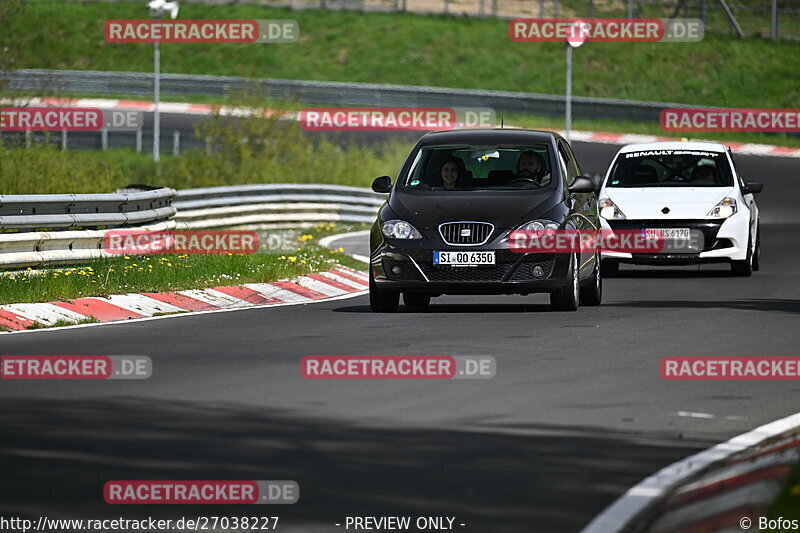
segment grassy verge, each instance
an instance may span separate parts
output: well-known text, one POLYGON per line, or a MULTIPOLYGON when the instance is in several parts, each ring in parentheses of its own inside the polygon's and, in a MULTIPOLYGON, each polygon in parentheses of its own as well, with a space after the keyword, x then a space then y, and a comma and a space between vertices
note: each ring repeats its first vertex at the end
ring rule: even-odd
MULTIPOLYGON (((565 84, 563 43, 517 43, 509 41, 506 21, 393 13, 273 9, 253 4, 214 5, 191 3, 181 5, 181 19, 297 19, 302 34, 299 43, 274 45, 198 44, 164 44, 161 48, 161 65, 164 72, 387 83, 538 92, 560 95, 565 84)), ((701 43, 590 43, 578 50, 574 58, 574 94, 579 95, 740 107, 793 107, 800 98, 800 74, 795 66, 800 62, 800 42, 782 40, 775 42, 758 38, 738 39, 723 33, 709 33, 701 43)), ((143 18, 146 14, 141 2, 74 2, 59 0, 40 0, 26 3, 24 12, 4 22, 4 32, 18 51, 14 63, 17 68, 54 68, 145 71, 152 70, 152 46, 143 44, 107 44, 102 37, 102 23, 109 19, 143 18)))
POLYGON ((776 519, 781 518, 785 520, 797 520, 800 524, 800 464, 794 466, 794 469, 787 479, 783 490, 766 515, 770 519, 776 519))
POLYGON ((132 183, 144 183, 155 186, 169 186, 177 189, 228 185, 270 183, 322 183, 368 187, 376 176, 396 173, 410 150, 409 142, 392 141, 366 147, 352 142, 339 142, 336 136, 312 139, 303 132, 298 123, 279 120, 279 114, 257 119, 267 109, 283 111, 288 107, 288 103, 264 100, 257 94, 231 95, 228 104, 250 110, 254 115, 235 119, 213 114, 195 124, 196 134, 200 139, 208 139, 210 150, 188 150, 177 156, 166 157, 156 166, 148 154, 136 154, 133 150, 115 149, 104 151, 63 151, 51 143, 35 144, 28 148, 0 142, 0 182, 3 186, 3 194, 86 193, 109 192, 132 183))
MULTIPOLYGON (((138 154, 131 150, 111 149, 104 151, 61 151, 56 145, 35 145, 30 148, 4 146, 0 142, 0 181, 3 185, 3 194, 93 193, 110 192, 133 183, 142 183, 179 189, 212 186, 266 183, 319 183, 369 187, 374 177, 381 175, 395 175, 413 145, 407 141, 389 141, 377 146, 337 146, 334 142, 325 141, 320 145, 299 143, 293 146, 294 155, 286 158, 279 164, 261 163, 266 158, 252 152, 241 158, 229 158, 219 153, 207 154, 199 150, 184 152, 177 156, 164 155, 159 166, 154 165, 151 154, 138 154)), ((680 138, 680 134, 666 134, 656 125, 619 121, 615 122, 578 120, 573 122, 573 130, 644 134, 680 138)), ((718 133, 714 134, 692 134, 692 138, 715 140, 721 142, 750 142, 800 148, 800 138, 780 135, 718 133)), ((505 116, 505 123, 527 128, 561 130, 565 126, 562 120, 552 118, 515 114, 505 116)))
POLYGON ((89 296, 103 296, 136 292, 160 292, 249 283, 267 282, 327 269, 336 264, 363 269, 363 264, 336 250, 323 249, 314 243, 321 237, 329 234, 360 229, 364 226, 327 224, 308 229, 298 238, 294 251, 247 255, 171 255, 125 256, 120 258, 95 260, 81 266, 52 269, 38 275, 29 274, 24 271, 0 278, 0 304, 59 301, 89 296))
MULTIPOLYGON (((573 121, 572 126, 573 130, 649 135, 653 135, 678 139, 688 137, 725 143, 753 143, 800 148, 800 137, 783 134, 765 134, 741 132, 735 133, 725 132, 692 133, 664 132, 657 123, 645 123, 629 121, 593 120, 578 119, 573 121)), ((565 126, 564 120, 554 118, 520 114, 508 114, 505 118, 506 123, 525 128, 563 130, 565 126)))

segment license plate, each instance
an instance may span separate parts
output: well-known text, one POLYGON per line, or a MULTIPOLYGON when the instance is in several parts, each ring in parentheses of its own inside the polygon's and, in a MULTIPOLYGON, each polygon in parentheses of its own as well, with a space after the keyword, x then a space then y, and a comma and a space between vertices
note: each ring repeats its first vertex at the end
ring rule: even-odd
POLYGON ((644 230, 646 239, 647 238, 676 239, 684 239, 688 240, 690 237, 690 228, 650 228, 644 230))
POLYGON ((495 265, 495 251, 433 251, 433 264, 445 266, 470 266, 491 265, 495 265))

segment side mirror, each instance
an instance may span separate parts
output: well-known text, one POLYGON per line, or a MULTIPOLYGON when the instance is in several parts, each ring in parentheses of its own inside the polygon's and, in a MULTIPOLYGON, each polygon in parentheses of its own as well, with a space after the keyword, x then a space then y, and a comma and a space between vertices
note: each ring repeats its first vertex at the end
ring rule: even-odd
POLYGON ((568 188, 569 192, 576 193, 591 193, 595 192, 596 188, 594 181, 590 178, 585 176, 577 176, 572 183, 568 188))
POLYGON ((391 178, 388 176, 381 176, 376 178, 373 182, 371 187, 374 192, 381 193, 387 193, 391 192, 392 183, 391 182, 391 178))
POLYGON ((763 183, 756 181, 746 181, 744 189, 742 192, 745 194, 751 193, 754 194, 760 193, 763 189, 763 183))

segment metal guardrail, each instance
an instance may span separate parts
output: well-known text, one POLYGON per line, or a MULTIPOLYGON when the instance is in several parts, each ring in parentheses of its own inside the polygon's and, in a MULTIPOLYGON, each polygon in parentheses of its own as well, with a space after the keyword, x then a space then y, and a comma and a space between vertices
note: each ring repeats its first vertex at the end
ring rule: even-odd
MULTIPOLYGON (((41 220, 53 227, 51 217, 80 217, 81 223, 63 227, 98 225, 96 215, 108 221, 111 214, 125 215, 127 222, 146 213, 167 215, 154 224, 135 226, 143 231, 159 231, 221 227, 264 227, 274 228, 303 226, 321 222, 372 222, 379 206, 385 201, 385 196, 364 188, 329 185, 299 184, 266 184, 189 189, 176 192, 170 189, 121 194, 0 196, 0 220, 4 225, 7 219, 28 219, 21 224, 27 227, 43 227, 41 220), (119 213, 91 213, 92 210, 127 209, 136 210, 119 213), (149 209, 156 202, 168 202, 174 198, 171 205, 149 209), (4 216, 7 211, 24 211, 11 217, 4 216), (61 213, 73 208, 81 213, 61 213), (63 211, 58 213, 40 214, 49 211, 63 211)), ((16 233, 0 233, 0 268, 39 267, 83 262, 112 255, 102 250, 103 240, 108 230, 33 231, 16 233)))
MULTIPOLYGON (((249 89, 257 84, 274 98, 295 99, 305 104, 351 106, 490 107, 498 113, 528 113, 551 117, 563 117, 565 110, 565 97, 561 95, 484 90, 453 89, 449 88, 361 83, 268 79, 253 80, 239 77, 173 74, 161 74, 161 94, 177 96, 196 95, 226 97, 232 91, 249 89)), ((90 94, 122 94, 131 96, 152 97, 153 73, 61 70, 22 69, 8 73, 9 89, 35 91, 41 90, 90 94)), ((684 104, 572 96, 572 116, 577 119, 604 119, 658 122, 660 111, 667 108, 687 108, 692 106, 684 104)))
POLYGON ((175 218, 184 228, 204 228, 224 226, 283 225, 288 223, 305 224, 313 222, 372 222, 379 206, 385 201, 385 196, 364 188, 330 185, 302 184, 266 184, 180 190, 174 204, 179 210, 175 218))
POLYGON ((171 203, 176 194, 176 190, 169 188, 161 188, 156 190, 126 193, 94 194, 0 195, 0 229, 25 229, 29 230, 45 228, 78 228, 121 227, 165 220, 169 219, 176 214, 177 210, 171 203))
MULTIPOLYGON (((0 268, 37 267, 80 263, 103 257, 112 257, 102 247, 104 238, 107 232, 112 230, 85 230, 78 231, 34 232, 6 234, 0 234, 0 268)), ((146 231, 166 231, 175 229, 177 225, 176 221, 169 220, 150 225, 136 227, 146 231)))

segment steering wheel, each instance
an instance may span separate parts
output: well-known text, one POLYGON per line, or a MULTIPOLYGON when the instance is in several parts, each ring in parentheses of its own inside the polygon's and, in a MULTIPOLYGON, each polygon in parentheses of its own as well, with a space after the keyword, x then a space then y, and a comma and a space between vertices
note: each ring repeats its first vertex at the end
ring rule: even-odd
POLYGON ((541 185, 539 181, 534 178, 520 177, 519 177, 510 181, 507 185, 513 185, 518 182, 525 182, 532 183, 538 186, 541 185))
POLYGON ((666 181, 671 181, 680 183, 684 183, 690 181, 690 179, 680 174, 675 174, 666 181))

